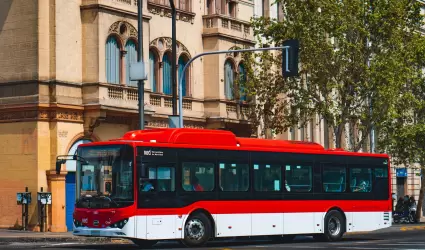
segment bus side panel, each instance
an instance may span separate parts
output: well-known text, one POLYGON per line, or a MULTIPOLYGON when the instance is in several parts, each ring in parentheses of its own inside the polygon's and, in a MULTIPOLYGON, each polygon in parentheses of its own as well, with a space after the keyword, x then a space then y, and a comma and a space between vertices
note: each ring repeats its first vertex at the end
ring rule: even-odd
POLYGON ((244 236, 250 236, 252 232, 251 227, 251 214, 219 214, 216 216, 217 230, 217 237, 223 237, 244 236))
POLYGON ((156 215, 152 216, 147 216, 146 219, 146 226, 147 224, 146 231, 147 239, 153 239, 157 240, 166 239, 172 239, 176 238, 176 230, 177 232, 176 221, 177 215, 156 215))
POLYGON ((384 212, 353 212, 353 231, 351 232, 367 231, 371 231, 386 227, 387 226, 384 226, 382 222, 383 222, 384 212))
POLYGON ((136 229, 135 227, 136 233, 136 237, 142 239, 146 239, 147 237, 146 232, 147 234, 146 229, 147 225, 146 220, 146 216, 140 215, 139 215, 135 217, 136 219, 136 229))
POLYGON ((284 233, 283 226, 283 221, 284 221, 283 217, 283 213, 255 213, 257 214, 252 214, 252 236, 269 235, 281 235, 284 233))
POLYGON ((284 213, 284 234, 294 234, 313 233, 315 230, 314 226, 315 220, 315 213, 311 213, 308 212, 304 213, 284 213))

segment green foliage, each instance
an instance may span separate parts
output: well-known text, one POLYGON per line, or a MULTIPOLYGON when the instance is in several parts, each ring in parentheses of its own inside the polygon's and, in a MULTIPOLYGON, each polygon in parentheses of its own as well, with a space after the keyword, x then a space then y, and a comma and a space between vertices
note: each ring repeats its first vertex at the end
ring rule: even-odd
MULTIPOLYGON (((244 87, 248 94, 255 97, 255 104, 251 113, 253 124, 257 125, 263 120, 264 127, 280 133, 295 125, 301 125, 310 120, 314 115, 320 115, 332 129, 336 140, 336 147, 340 147, 346 123, 359 131, 357 136, 350 132, 351 150, 358 151, 363 147, 373 126, 386 134, 395 131, 393 118, 408 119, 408 117, 398 117, 401 110, 408 110, 409 104, 418 103, 406 83, 415 84, 423 78, 418 73, 418 67, 423 59, 424 43, 423 38, 417 32, 423 23, 420 13, 420 4, 413 0, 375 0, 371 1, 333 0, 277 0, 283 8, 284 20, 279 21, 261 17, 252 19, 254 33, 260 45, 278 45, 287 39, 295 38, 300 40, 300 77, 287 79, 281 78, 281 53, 244 54, 245 60, 248 70, 248 80, 244 87), (402 100, 409 97, 409 101, 402 100)), ((394 142, 395 139, 388 139, 385 143, 394 142)))

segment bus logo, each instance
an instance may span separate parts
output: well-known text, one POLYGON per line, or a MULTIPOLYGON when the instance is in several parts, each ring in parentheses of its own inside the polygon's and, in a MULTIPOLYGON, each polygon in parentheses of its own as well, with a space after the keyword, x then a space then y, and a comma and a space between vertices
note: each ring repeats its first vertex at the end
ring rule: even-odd
POLYGON ((145 149, 143 154, 146 156, 163 156, 163 152, 161 151, 146 150, 145 149))

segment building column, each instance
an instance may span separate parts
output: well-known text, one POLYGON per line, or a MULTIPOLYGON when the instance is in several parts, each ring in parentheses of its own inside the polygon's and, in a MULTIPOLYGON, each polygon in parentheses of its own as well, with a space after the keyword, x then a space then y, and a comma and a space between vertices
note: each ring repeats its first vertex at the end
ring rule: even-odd
POLYGON ((52 203, 48 209, 49 213, 50 229, 51 232, 67 232, 66 221, 66 215, 65 208, 66 204, 65 195, 65 179, 67 172, 65 171, 61 171, 60 174, 56 174, 56 171, 50 170, 46 172, 48 183, 49 189, 52 194, 52 203))

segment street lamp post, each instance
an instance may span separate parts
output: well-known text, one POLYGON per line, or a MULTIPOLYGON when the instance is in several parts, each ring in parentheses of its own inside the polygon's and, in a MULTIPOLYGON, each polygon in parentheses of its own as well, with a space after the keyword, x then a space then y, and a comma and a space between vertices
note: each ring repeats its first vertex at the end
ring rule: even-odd
POLYGON ((176 73, 177 73, 176 69, 177 59, 176 60, 177 55, 176 32, 176 10, 174 2, 174 0, 169 0, 170 5, 171 9, 172 19, 172 74, 171 72, 172 76, 171 78, 172 82, 172 113, 174 116, 177 115, 177 82, 176 73))
MULTIPOLYGON (((138 5, 138 48, 137 59, 139 63, 143 63, 143 0, 139 0, 137 1, 138 5)), ((139 126, 140 130, 144 130, 144 80, 138 80, 138 102, 139 122, 139 126)))

